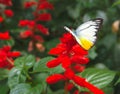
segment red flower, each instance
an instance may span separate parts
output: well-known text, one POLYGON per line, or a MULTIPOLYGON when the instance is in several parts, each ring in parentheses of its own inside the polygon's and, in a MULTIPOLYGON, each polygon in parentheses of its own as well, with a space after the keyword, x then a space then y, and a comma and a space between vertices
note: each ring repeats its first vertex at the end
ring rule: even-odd
POLYGON ((10 0, 0 0, 0 4, 1 3, 8 6, 12 6, 12 1, 10 0))
POLYGON ((38 18, 37 19, 37 20, 42 21, 50 21, 51 19, 51 15, 48 13, 42 13, 44 14, 39 14, 38 18))
POLYGON ((1 24, 4 20, 2 16, 0 16, 0 22, 1 24))
POLYGON ((31 36, 32 36, 33 32, 31 30, 27 30, 25 31, 20 33, 20 37, 23 38, 27 38, 31 36))
POLYGON ((23 27, 28 25, 29 21, 27 20, 20 20, 18 26, 23 27))
POLYGON ((28 1, 24 3, 24 7, 27 8, 29 8, 37 4, 37 2, 33 1, 28 1))
POLYGON ((13 58, 16 57, 20 56, 20 52, 16 51, 11 52, 10 49, 11 51, 11 47, 9 46, 5 46, 2 48, 0 48, 0 68, 8 68, 9 69, 13 67, 14 65, 13 58))
POLYGON ((12 10, 10 9, 6 9, 4 12, 4 14, 8 17, 12 17, 14 14, 12 10))
POLYGON ((48 30, 49 29, 40 24, 36 24, 38 25, 36 26, 39 31, 46 35, 50 34, 49 33, 48 30))
POLYGON ((46 1, 42 1, 44 2, 41 2, 38 8, 38 9, 42 10, 47 9, 53 9, 54 8, 52 4, 46 1))
POLYGON ((46 81, 47 83, 52 84, 53 84, 59 81, 64 80, 65 80, 64 76, 60 74, 55 74, 50 76, 46 79, 46 81))
POLYGON ((6 32, 0 33, 0 39, 3 40, 9 40, 10 38, 9 32, 7 30, 6 32))

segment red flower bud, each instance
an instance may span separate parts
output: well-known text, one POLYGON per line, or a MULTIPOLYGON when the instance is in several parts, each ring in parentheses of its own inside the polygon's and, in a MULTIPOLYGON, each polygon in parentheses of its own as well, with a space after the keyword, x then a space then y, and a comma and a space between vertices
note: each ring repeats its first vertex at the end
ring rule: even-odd
POLYGON ((39 18, 38 16, 37 20, 44 21, 50 21, 51 19, 51 15, 48 13, 42 13, 44 14, 39 14, 39 18))
POLYGON ((55 74, 50 76, 46 79, 46 82, 49 84, 53 84, 59 81, 64 80, 65 80, 65 77, 63 75, 59 74, 55 74))
POLYGON ((61 62, 58 58, 56 59, 54 59, 48 62, 46 66, 49 68, 52 68, 58 66, 61 62))
POLYGON ((6 32, 0 33, 0 39, 3 40, 9 40, 10 38, 9 32, 7 30, 6 32))
POLYGON ((10 9, 6 9, 4 12, 4 14, 8 17, 12 17, 14 14, 12 10, 10 9))

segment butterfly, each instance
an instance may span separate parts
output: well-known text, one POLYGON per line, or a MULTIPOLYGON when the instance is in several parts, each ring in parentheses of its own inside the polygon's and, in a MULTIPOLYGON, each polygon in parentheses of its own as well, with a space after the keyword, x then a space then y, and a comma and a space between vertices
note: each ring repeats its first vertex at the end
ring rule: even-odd
POLYGON ((88 50, 95 44, 97 37, 97 35, 96 35, 99 30, 100 26, 102 25, 103 19, 101 18, 95 18, 97 19, 90 20, 82 24, 74 31, 73 31, 67 27, 65 25, 64 28, 73 35, 76 40, 80 45, 80 46, 86 50, 88 50))

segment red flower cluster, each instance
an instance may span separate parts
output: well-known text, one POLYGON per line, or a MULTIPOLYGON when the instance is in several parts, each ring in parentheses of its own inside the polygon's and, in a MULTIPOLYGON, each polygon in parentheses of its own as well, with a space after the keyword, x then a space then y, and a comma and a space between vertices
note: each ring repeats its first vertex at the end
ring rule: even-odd
MULTIPOLYGON (((76 41, 71 34, 67 33, 66 34, 65 33, 61 39, 60 38, 61 42, 61 43, 56 46, 56 47, 51 49, 49 53, 49 54, 53 55, 57 55, 58 57, 52 60, 47 63, 47 67, 52 68, 57 66, 61 64, 61 65, 64 69, 66 71, 62 74, 54 74, 50 76, 46 79, 47 83, 52 84, 57 82, 61 80, 63 80, 67 82, 66 87, 65 85, 65 89, 67 86, 67 90, 68 90, 72 89, 73 85, 72 84, 71 86, 69 81, 71 80, 77 84, 77 85, 88 88, 89 90, 95 94, 104 94, 102 90, 99 89, 93 85, 86 81, 86 79, 76 75, 77 72, 81 72, 83 71, 85 67, 84 65, 88 63, 89 61, 89 59, 87 57, 88 52, 78 45, 76 41)), ((75 94, 78 94, 78 92, 77 90, 75 94)))
POLYGON ((0 40, 9 40, 10 38, 9 32, 8 31, 1 33, 0 31, 0 40))
POLYGON ((0 0, 0 3, 3 4, 7 6, 11 6, 12 5, 12 1, 10 0, 0 0))
MULTIPOLYGON (((25 19, 26 20, 20 20, 18 26, 23 27, 27 27, 28 29, 22 32, 21 31, 20 37, 23 38, 29 38, 27 37, 31 38, 30 44, 29 42, 30 45, 34 43, 37 44, 35 43, 40 43, 44 41, 42 37, 40 35, 41 33, 45 35, 49 35, 49 32, 48 27, 47 29, 44 25, 40 24, 40 21, 50 21, 51 19, 51 14, 50 14, 43 10, 48 9, 53 9, 53 5, 46 0, 38 0, 38 2, 34 1, 28 1, 24 3, 24 7, 27 8, 29 8, 33 6, 36 6, 36 9, 33 13, 34 18, 33 20, 29 20, 25 19), (35 42, 31 43, 33 41, 35 42), (39 32, 39 36, 38 34, 39 32)), ((31 46, 30 49, 32 49, 31 46)), ((28 48, 29 50, 29 47, 28 48)))
POLYGON ((10 46, 5 46, 2 48, 0 48, 0 68, 6 68, 11 69, 14 65, 14 59, 12 58, 20 56, 20 52, 16 51, 12 52, 11 51, 10 52, 11 48, 10 46))

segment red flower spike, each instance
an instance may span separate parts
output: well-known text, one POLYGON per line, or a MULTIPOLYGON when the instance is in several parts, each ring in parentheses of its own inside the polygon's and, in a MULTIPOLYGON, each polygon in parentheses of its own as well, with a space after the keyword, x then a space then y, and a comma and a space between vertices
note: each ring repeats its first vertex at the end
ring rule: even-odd
POLYGON ((54 84, 58 82, 58 81, 65 80, 65 77, 63 75, 59 74, 55 74, 50 76, 46 79, 46 82, 49 84, 54 84))
POLYGON ((52 10, 54 8, 52 4, 46 1, 45 1, 41 3, 40 4, 38 8, 39 10, 50 9, 52 10))
POLYGON ((86 82, 85 79, 79 76, 74 76, 72 80, 77 84, 83 87, 85 87, 85 84, 84 83, 86 82))
POLYGON ((72 83, 68 83, 67 85, 66 83, 65 89, 68 91, 72 90, 74 86, 74 84, 72 83))
POLYGON ((6 9, 4 12, 4 14, 8 17, 13 17, 14 14, 12 10, 10 9, 6 9))
POLYGON ((37 24, 37 29, 41 32, 46 35, 49 35, 48 28, 47 28, 40 24, 37 24))
POLYGON ((83 64, 87 64, 89 61, 90 60, 86 57, 84 57, 79 55, 75 55, 71 57, 71 61, 74 63, 83 64))
POLYGON ((81 47, 80 46, 79 44, 75 44, 77 45, 73 46, 72 50, 75 54, 82 55, 87 55, 89 53, 81 47))
POLYGON ((71 80, 74 78, 75 74, 69 67, 68 70, 67 68, 64 74, 65 77, 71 80))
POLYGON ((57 66, 62 62, 57 58, 55 59, 54 59, 48 62, 46 66, 49 68, 52 68, 57 66))
POLYGON ((66 52, 66 45, 65 45, 61 43, 62 44, 57 45, 57 47, 53 48, 49 51, 49 54, 54 55, 59 55, 63 53, 64 52, 66 52))
POLYGON ((66 56, 62 58, 62 67, 65 69, 69 68, 71 64, 71 62, 69 58, 69 57, 66 56))
POLYGON ((37 2, 33 1, 28 1, 24 3, 24 8, 29 8, 37 4, 37 2))
POLYGON ((3 40, 9 40, 10 38, 9 32, 7 30, 6 32, 0 33, 0 39, 3 40))
POLYGON ((104 92, 98 88, 88 82, 85 81, 84 83, 85 87, 89 89, 89 90, 95 94, 104 94, 104 92))
POLYGON ((0 16, 0 22, 1 24, 4 20, 2 16, 0 16))
POLYGON ((47 13, 42 13, 44 14, 39 14, 38 18, 37 19, 37 20, 42 21, 50 21, 51 19, 51 14, 47 13))

